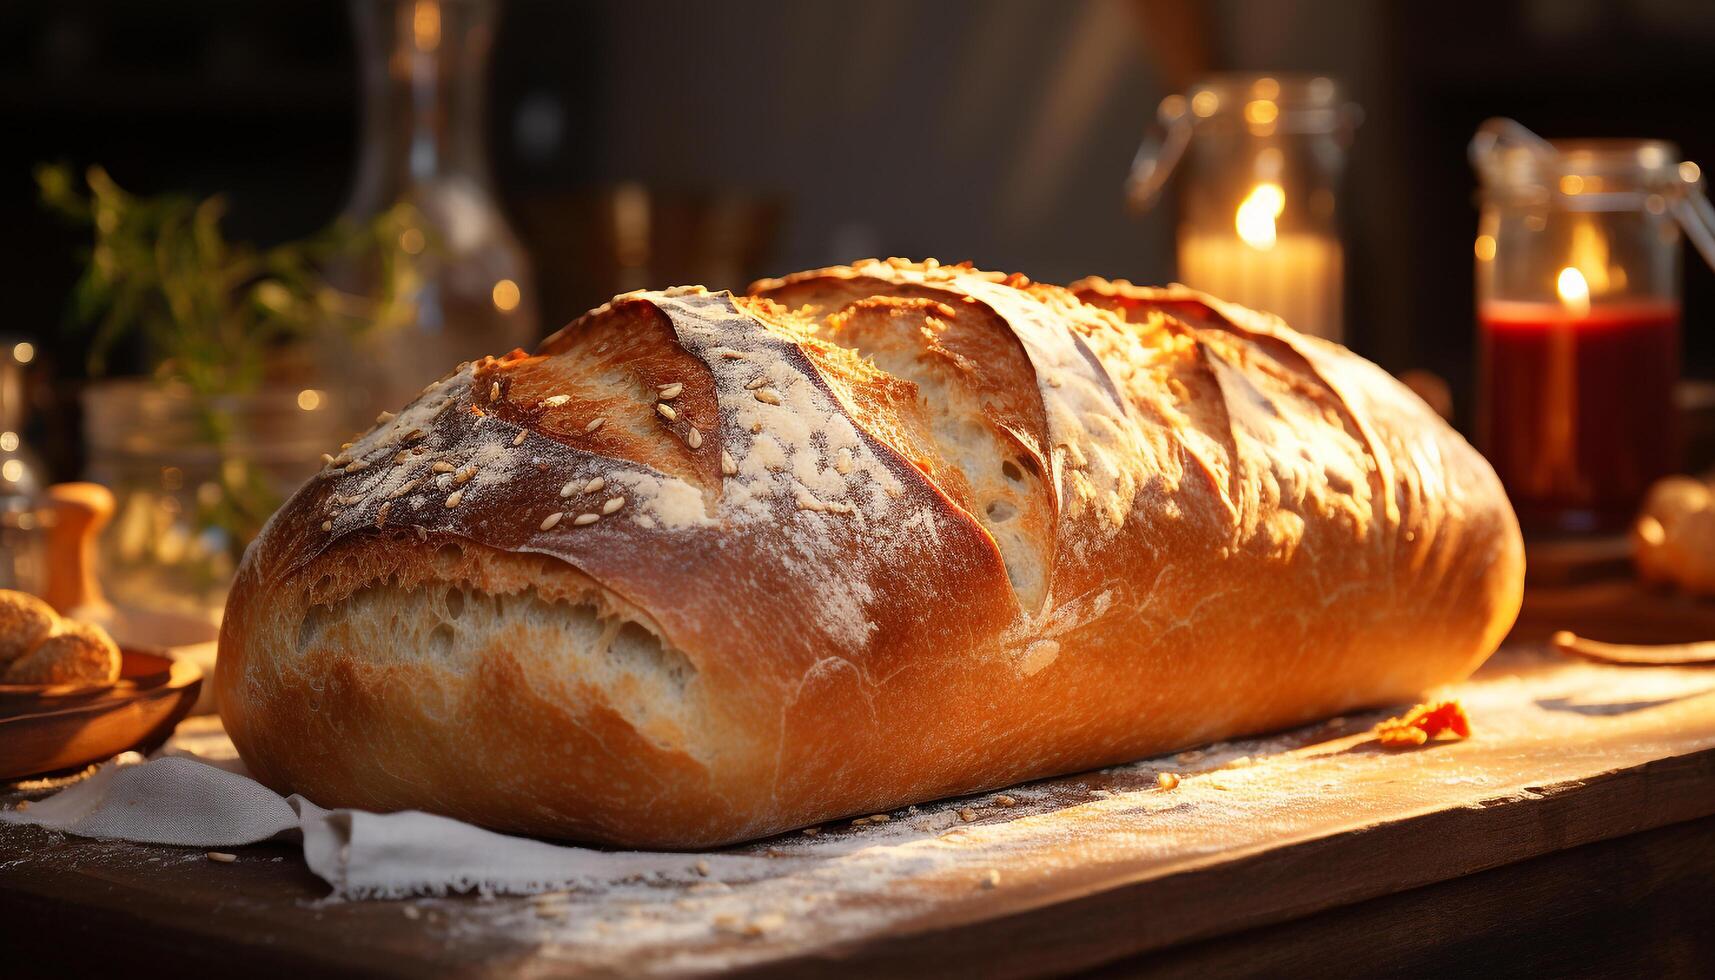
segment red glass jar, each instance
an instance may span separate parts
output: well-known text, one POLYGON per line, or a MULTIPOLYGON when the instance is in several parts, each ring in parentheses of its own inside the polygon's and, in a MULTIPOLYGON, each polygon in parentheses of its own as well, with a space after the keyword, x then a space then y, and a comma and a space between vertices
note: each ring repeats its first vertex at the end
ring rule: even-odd
POLYGON ((1582 532, 1620 529, 1628 523, 1649 484, 1680 466, 1679 423, 1673 394, 1680 375, 1680 230, 1669 210, 1683 183, 1677 148, 1666 142, 1634 140, 1541 141, 1520 128, 1498 131, 1492 123, 1480 131, 1471 153, 1482 179, 1481 217, 1475 249, 1480 359, 1479 444, 1499 473, 1527 531, 1582 532))

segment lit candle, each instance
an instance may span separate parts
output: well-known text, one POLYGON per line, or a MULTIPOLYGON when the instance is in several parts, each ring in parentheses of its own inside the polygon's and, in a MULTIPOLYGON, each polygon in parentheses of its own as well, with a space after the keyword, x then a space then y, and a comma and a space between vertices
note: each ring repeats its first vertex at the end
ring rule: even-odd
POLYGON ((1222 298, 1275 314, 1296 330, 1337 341, 1341 338, 1342 254, 1339 242, 1331 236, 1301 233, 1277 233, 1277 220, 1286 207, 1285 195, 1279 184, 1263 183, 1256 185, 1236 210, 1232 229, 1205 230, 1182 227, 1178 245, 1180 278, 1185 284, 1222 298))
POLYGON ((1610 294, 1626 285, 1624 269, 1608 264, 1606 243, 1590 230, 1573 235, 1572 262, 1554 276, 1554 301, 1484 300, 1479 311, 1484 393, 1480 440, 1526 524, 1584 530, 1623 526, 1650 482, 1677 469, 1677 416, 1672 393, 1679 376, 1680 305, 1671 300, 1610 294))

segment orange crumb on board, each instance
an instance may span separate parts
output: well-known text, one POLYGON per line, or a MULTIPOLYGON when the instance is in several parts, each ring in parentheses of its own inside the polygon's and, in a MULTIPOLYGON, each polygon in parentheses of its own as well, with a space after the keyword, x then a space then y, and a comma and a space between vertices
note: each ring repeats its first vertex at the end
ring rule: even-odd
POLYGON ((1401 716, 1381 722, 1373 730, 1378 742, 1386 748, 1409 748, 1422 745, 1434 738, 1462 739, 1470 737, 1471 732, 1468 717, 1460 703, 1455 700, 1420 704, 1401 716))

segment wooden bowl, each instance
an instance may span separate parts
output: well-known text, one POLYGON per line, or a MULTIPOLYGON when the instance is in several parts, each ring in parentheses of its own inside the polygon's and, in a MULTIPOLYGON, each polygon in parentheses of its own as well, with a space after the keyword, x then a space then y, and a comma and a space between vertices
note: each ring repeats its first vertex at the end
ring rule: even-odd
POLYGON ((159 651, 123 648, 120 679, 112 684, 88 686, 38 686, 0 685, 0 780, 12 780, 85 766, 134 748, 150 748, 165 740, 197 700, 203 673, 194 663, 174 659, 159 651))

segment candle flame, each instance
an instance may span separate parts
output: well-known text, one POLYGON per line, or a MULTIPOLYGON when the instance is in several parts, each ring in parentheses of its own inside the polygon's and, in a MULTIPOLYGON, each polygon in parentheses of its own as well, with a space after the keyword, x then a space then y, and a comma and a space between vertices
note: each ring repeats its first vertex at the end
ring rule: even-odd
POLYGON ((1572 229, 1570 245, 1569 265, 1578 271, 1587 287, 1589 295, 1601 296, 1609 292, 1612 287, 1609 242, 1593 218, 1579 222, 1572 229))
POLYGON ((1579 317, 1586 315, 1590 307, 1590 291, 1584 275, 1576 268, 1568 266, 1560 271, 1557 281, 1557 292, 1562 303, 1568 311, 1579 317))
POLYGON ((1276 219, 1284 209, 1285 197, 1280 185, 1272 183, 1263 183, 1257 185, 1239 206, 1235 215, 1235 227, 1241 239, 1254 249, 1265 252, 1274 246, 1276 239, 1276 219))

